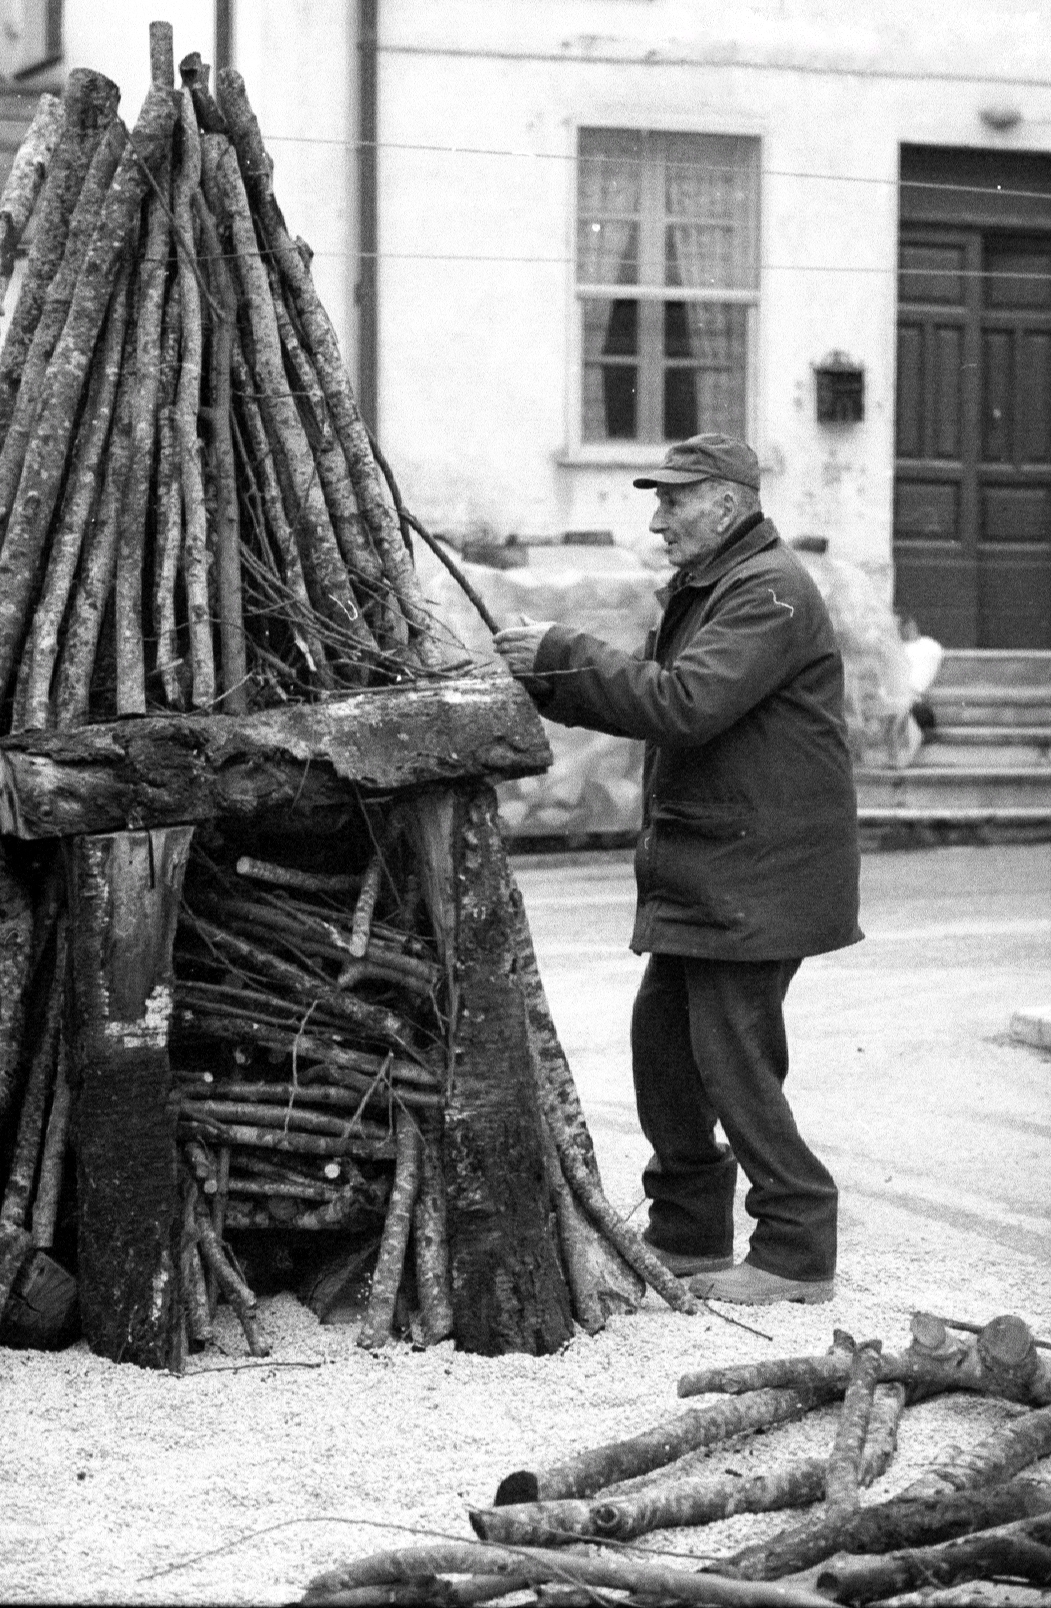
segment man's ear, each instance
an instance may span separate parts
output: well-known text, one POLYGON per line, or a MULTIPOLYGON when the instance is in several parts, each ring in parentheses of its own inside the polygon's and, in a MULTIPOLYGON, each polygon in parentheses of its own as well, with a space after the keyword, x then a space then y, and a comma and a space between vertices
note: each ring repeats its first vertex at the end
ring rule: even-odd
POLYGON ((729 529, 735 521, 738 511, 737 496, 727 487, 722 496, 722 515, 719 522, 720 531, 729 529))

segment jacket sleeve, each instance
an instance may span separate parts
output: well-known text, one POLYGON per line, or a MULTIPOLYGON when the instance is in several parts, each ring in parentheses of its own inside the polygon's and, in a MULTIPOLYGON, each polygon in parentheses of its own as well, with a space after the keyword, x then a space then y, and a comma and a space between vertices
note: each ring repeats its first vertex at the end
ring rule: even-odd
POLYGON ((707 622, 700 625, 669 667, 633 657, 592 636, 555 625, 543 636, 534 671, 546 680, 551 692, 539 704, 542 714, 557 722, 672 746, 689 747, 704 745, 797 675, 808 662, 826 650, 808 599, 789 575, 741 577, 732 581, 707 622))

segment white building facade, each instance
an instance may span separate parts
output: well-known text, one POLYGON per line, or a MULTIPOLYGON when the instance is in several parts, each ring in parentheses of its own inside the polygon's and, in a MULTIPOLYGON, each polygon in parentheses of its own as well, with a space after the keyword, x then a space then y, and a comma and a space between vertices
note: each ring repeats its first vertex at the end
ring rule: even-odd
MULTIPOLYGON (((275 160, 277 190, 291 222, 314 246, 316 275, 408 504, 437 531, 537 537, 598 530, 630 543, 644 529, 648 508, 630 482, 680 436, 709 428, 744 432, 760 452, 764 506, 787 538, 826 537, 832 555, 859 563, 923 627, 953 646, 1051 648, 1051 5, 982 0, 889 0, 878 8, 826 0, 360 0, 238 1, 172 0, 177 49, 202 49, 219 16, 225 50, 244 74, 275 160)), ((63 66, 96 65, 126 86, 125 114, 146 82, 145 8, 66 0, 63 66)))

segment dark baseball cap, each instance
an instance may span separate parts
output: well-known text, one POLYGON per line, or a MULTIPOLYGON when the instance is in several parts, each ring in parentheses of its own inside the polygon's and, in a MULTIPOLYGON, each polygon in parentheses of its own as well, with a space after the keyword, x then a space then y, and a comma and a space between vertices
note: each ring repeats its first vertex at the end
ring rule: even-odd
POLYGON ((633 481, 635 488, 654 489, 659 486, 686 485, 710 479, 726 480, 758 490, 760 483, 758 458, 750 446, 741 440, 717 433, 707 433, 694 436, 672 447, 667 453, 660 468, 633 481))

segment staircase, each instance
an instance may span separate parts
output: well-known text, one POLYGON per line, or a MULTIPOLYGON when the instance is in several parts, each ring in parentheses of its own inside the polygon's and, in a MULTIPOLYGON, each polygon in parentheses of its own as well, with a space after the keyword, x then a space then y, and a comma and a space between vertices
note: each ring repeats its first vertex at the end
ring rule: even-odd
POLYGON ((989 825, 1051 829, 1051 652, 1019 651, 947 650, 937 677, 927 695, 937 723, 910 766, 904 769, 870 769, 857 772, 859 822, 864 827, 919 824, 963 827, 989 825))

